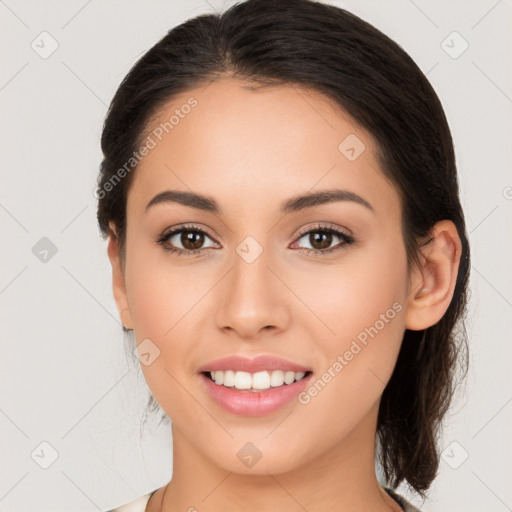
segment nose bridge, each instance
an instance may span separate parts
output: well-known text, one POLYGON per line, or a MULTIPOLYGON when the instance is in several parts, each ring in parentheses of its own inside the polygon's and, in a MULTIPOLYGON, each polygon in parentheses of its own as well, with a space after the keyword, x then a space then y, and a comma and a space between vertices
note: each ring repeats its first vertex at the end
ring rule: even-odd
POLYGON ((253 308, 257 307, 260 311, 264 309, 264 306, 270 303, 272 286, 270 282, 273 276, 268 267, 271 259, 269 249, 263 245, 265 241, 259 242, 252 236, 247 236, 235 249, 235 253, 233 256, 233 268, 229 286, 230 287, 232 296, 237 298, 237 302, 240 308, 244 307, 253 308))
POLYGON ((222 302, 217 309, 217 321, 220 328, 230 327, 242 336, 247 337, 255 336, 261 329, 271 326, 280 329, 284 328, 285 315, 284 296, 282 298, 283 286, 268 267, 272 268, 271 250, 263 247, 264 241, 260 243, 254 236, 248 236, 235 247, 232 259, 232 269, 227 276, 222 294, 222 302))
POLYGON ((235 254, 233 258, 233 273, 232 280, 237 292, 245 290, 249 292, 254 292, 259 293, 266 286, 268 291, 269 271, 268 266, 270 262, 270 256, 268 247, 264 247, 264 241, 258 242, 254 236, 247 236, 235 249, 235 254))

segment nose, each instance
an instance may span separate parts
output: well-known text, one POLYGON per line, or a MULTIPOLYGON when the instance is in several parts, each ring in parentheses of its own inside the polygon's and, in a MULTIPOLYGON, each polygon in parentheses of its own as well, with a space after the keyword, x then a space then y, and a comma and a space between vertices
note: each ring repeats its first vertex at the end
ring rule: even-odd
POLYGON ((278 275, 265 250, 254 259, 248 256, 256 248, 249 245, 247 253, 242 250, 234 253, 232 268, 219 284, 218 301, 215 314, 215 318, 218 328, 244 340, 255 340, 265 336, 274 335, 287 329, 290 319, 289 303, 291 293, 278 275))

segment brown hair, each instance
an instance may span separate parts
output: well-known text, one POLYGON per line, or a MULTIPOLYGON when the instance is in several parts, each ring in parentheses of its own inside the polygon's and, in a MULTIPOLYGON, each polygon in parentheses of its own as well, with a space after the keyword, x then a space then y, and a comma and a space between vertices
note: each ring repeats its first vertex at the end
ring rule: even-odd
POLYGON ((104 124, 101 142, 103 154, 97 189, 99 226, 104 237, 110 234, 109 221, 114 222, 123 256, 126 230, 126 197, 136 166, 126 172, 126 164, 139 146, 148 122, 160 108, 178 94, 221 76, 232 76, 263 85, 290 83, 309 87, 332 99, 373 135, 379 148, 382 171, 397 187, 402 202, 402 228, 409 264, 417 262, 420 249, 436 222, 447 219, 455 224, 462 243, 462 254, 453 298, 444 316, 438 323, 423 331, 406 330, 395 369, 381 399, 377 426, 378 454, 388 486, 396 487, 404 480, 422 496, 435 478, 439 463, 439 452, 436 444, 442 419, 449 406, 456 382, 458 362, 465 375, 467 368, 467 344, 463 320, 467 299, 467 285, 470 265, 468 240, 459 195, 453 144, 448 124, 439 99, 421 70, 401 47, 374 27, 346 10, 309 0, 250 0, 234 5, 224 13, 197 16, 172 29, 139 59, 121 83, 112 101, 104 124), (124 164, 123 178, 113 182, 124 164))

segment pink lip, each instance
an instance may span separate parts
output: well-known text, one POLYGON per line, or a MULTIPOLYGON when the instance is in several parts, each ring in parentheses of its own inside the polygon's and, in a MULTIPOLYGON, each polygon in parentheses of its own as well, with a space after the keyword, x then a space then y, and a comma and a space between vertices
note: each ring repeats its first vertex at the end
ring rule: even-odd
POLYGON ((262 371, 272 371, 277 370, 299 372, 311 372, 311 368, 278 357, 267 355, 262 355, 251 359, 238 356, 231 356, 215 360, 206 364, 199 369, 200 377, 206 391, 213 400, 224 409, 235 414, 249 416, 261 416, 276 411, 291 401, 306 387, 311 379, 312 373, 301 380, 294 383, 256 392, 236 389, 218 385, 204 374, 212 371, 223 370, 243 371, 251 373, 262 371))
POLYGON ((206 372, 220 370, 247 371, 245 372, 254 373, 266 370, 270 371, 277 370, 300 372, 304 372, 311 371, 311 368, 306 367, 278 357, 272 356, 258 356, 252 359, 236 356, 229 356, 224 358, 218 359, 202 366, 198 371, 200 372, 206 372))
POLYGON ((293 400, 309 383, 313 374, 306 376, 301 380, 288 385, 284 384, 279 387, 272 388, 258 392, 247 391, 230 388, 217 384, 208 378, 205 374, 201 373, 199 376, 207 392, 212 399, 225 410, 238 415, 249 416, 262 416, 274 412, 293 400))

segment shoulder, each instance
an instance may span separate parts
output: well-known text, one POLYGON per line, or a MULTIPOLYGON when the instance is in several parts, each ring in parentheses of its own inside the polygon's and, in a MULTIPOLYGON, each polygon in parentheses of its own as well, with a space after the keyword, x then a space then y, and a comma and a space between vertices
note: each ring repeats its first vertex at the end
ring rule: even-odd
POLYGON ((383 488, 388 494, 388 495, 392 498, 403 508, 404 512, 421 512, 421 511, 398 494, 392 489, 391 488, 383 487, 383 488))
POLYGON ((148 493, 137 498, 121 506, 114 508, 106 512, 144 512, 146 507, 147 503, 152 495, 157 491, 155 491, 148 493))

